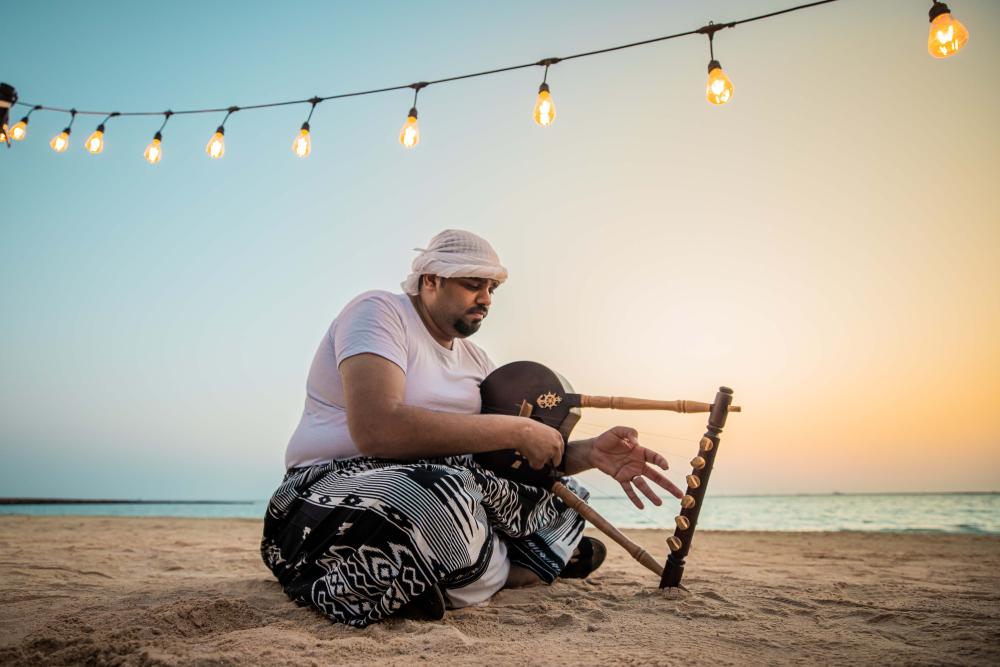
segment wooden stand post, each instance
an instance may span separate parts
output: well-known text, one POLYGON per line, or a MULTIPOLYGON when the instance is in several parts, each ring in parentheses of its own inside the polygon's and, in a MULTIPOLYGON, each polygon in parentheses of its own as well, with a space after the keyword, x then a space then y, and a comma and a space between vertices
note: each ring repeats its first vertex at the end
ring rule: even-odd
POLYGON ((667 541, 671 550, 661 577, 660 588, 682 587, 680 583, 684 571, 685 559, 689 551, 720 441, 719 437, 725 424, 732 400, 733 389, 721 386, 710 411, 707 430, 702 439, 698 456, 692 462, 692 473, 688 477, 688 485, 686 493, 681 502, 682 510, 676 521, 677 527, 674 534, 667 541))

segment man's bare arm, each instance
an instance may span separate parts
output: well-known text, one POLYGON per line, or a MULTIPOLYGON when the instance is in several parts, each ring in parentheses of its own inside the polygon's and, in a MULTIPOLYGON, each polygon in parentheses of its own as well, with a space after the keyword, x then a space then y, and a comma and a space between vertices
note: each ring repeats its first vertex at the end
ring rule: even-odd
POLYGON ((569 442, 565 449, 564 458, 565 459, 564 470, 565 474, 570 475, 574 475, 594 467, 591 461, 590 455, 593 444, 593 438, 569 442))
POLYGON ((536 468, 545 462, 558 463, 562 456, 563 442, 558 431, 536 421, 513 416, 484 414, 469 415, 438 412, 404 404, 405 374, 396 364, 378 355, 365 353, 346 358, 339 366, 345 393, 348 425, 352 438, 362 454, 383 458, 409 459, 483 452, 511 448, 520 450, 536 468))

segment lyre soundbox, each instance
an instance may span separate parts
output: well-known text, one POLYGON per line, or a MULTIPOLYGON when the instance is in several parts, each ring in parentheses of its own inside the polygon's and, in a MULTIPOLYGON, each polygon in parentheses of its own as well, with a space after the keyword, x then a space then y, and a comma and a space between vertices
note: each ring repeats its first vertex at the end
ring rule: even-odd
MULTIPOLYGON (((573 429, 581 417, 579 406, 579 394, 574 394, 571 386, 563 376, 539 363, 528 361, 517 361, 498 368, 485 378, 480 387, 482 403, 481 413, 522 415, 524 402, 531 406, 530 417, 558 430, 567 444, 573 429)), ((477 463, 501 476, 522 483, 547 489, 562 475, 552 465, 546 465, 540 470, 531 469, 527 459, 512 449, 475 454, 474 459, 477 463)))

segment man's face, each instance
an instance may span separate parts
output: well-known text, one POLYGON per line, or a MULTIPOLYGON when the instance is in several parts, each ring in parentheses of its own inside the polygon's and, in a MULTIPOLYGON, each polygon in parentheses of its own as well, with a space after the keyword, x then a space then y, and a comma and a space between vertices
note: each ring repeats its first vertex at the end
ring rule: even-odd
POLYGON ((433 277, 436 287, 429 291, 426 305, 439 327, 449 335, 463 338, 471 335, 478 330, 487 314, 492 302, 492 295, 499 283, 491 279, 458 277, 445 279, 433 277))

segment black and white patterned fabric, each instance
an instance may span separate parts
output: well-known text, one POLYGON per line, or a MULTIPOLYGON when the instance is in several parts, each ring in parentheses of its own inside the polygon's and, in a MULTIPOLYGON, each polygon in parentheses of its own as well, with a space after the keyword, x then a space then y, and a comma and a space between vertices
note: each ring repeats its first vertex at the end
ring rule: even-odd
MULTIPOLYGON (((480 578, 492 555, 494 532, 505 542, 511 563, 528 568, 549 584, 557 577, 582 537, 584 520, 549 492, 501 478, 474 463, 469 456, 412 461, 358 458, 289 470, 268 504, 260 553, 288 595, 298 603, 315 607, 332 620, 360 628, 386 618, 437 583, 444 589, 464 587, 480 578)), ((570 477, 562 481, 586 500, 587 491, 570 477)))

